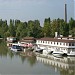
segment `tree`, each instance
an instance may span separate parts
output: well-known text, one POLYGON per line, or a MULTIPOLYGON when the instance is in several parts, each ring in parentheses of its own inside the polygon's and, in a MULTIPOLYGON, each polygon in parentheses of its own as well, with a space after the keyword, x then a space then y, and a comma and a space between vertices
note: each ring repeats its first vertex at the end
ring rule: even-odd
POLYGON ((65 36, 68 36, 69 34, 69 27, 68 23, 67 23, 62 19, 60 19, 60 29, 59 33, 65 36))
POLYGON ((4 21, 0 20, 0 33, 2 37, 5 37, 5 33, 6 33, 8 29, 7 20, 4 21))
POLYGON ((15 30, 17 30, 18 25, 19 27, 20 21, 20 20, 15 20, 15 30))
POLYGON ((73 36, 75 36, 75 28, 73 28, 73 29, 68 32, 73 36))
POLYGON ((7 20, 5 20, 2 25, 2 28, 3 32, 5 38, 7 36, 5 35, 8 30, 7 20))
POLYGON ((39 20, 35 20, 34 22, 33 35, 35 38, 40 38, 41 36, 41 28, 39 20))
POLYGON ((51 23, 51 35, 53 38, 56 31, 57 33, 59 28, 58 25, 57 20, 55 18, 51 23))
POLYGON ((27 28, 26 25, 27 27, 27 22, 23 22, 25 23, 21 22, 18 26, 16 31, 16 35, 19 39, 20 38, 27 36, 27 28))
POLYGON ((33 35, 34 31, 33 33, 34 27, 34 21, 30 20, 29 22, 28 20, 28 36, 33 36, 33 35))
POLYGON ((50 37, 51 35, 51 22, 50 18, 46 19, 44 21, 43 33, 45 37, 50 37))
POLYGON ((10 23, 9 28, 10 36, 15 37, 16 32, 15 31, 14 22, 15 21, 10 19, 10 23))
MULTIPOLYGON (((69 22, 69 31, 71 31, 75 26, 75 21, 72 17, 69 22)), ((70 32, 69 33, 70 35, 70 32)))

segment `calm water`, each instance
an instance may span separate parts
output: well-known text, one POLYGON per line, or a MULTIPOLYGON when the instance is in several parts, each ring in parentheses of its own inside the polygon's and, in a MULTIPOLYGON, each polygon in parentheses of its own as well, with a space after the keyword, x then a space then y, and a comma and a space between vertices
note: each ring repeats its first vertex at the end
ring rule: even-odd
POLYGON ((18 53, 14 53, 9 50, 8 49, 6 46, 7 45, 3 42, 0 42, 0 75, 13 75, 11 74, 16 75, 75 75, 75 57, 59 58, 53 57, 51 54, 51 58, 47 59, 49 58, 38 57, 32 56, 22 56, 18 53))

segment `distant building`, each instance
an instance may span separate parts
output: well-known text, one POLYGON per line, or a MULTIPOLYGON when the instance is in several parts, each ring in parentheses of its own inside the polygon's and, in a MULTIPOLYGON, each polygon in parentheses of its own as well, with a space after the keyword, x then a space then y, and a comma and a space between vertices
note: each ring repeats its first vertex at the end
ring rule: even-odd
POLYGON ((34 43, 35 42, 35 38, 33 37, 25 37, 19 41, 21 42, 30 43, 34 43))
POLYGON ((7 42, 12 42, 10 43, 14 42, 17 42, 17 38, 15 37, 7 37, 6 41, 7 39, 7 42))

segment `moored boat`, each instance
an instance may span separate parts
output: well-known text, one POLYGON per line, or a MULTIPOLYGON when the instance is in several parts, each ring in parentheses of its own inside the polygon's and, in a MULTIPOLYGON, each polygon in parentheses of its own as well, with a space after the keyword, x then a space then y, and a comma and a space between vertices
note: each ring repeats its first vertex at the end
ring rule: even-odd
POLYGON ((75 51, 69 51, 71 52, 67 53, 68 56, 75 56, 75 51))
POLYGON ((54 50, 52 54, 57 57, 62 57, 64 55, 63 51, 59 51, 55 50, 55 52, 54 50))
POLYGON ((36 46, 36 49, 35 47, 34 52, 42 53, 43 51, 44 50, 36 46))
POLYGON ((55 55, 60 54, 62 55, 62 53, 67 55, 70 56, 75 56, 75 37, 73 37, 70 35, 67 37, 63 37, 63 34, 62 36, 58 36, 57 32, 56 31, 55 36, 54 38, 47 37, 41 38, 36 40, 36 43, 38 47, 44 49, 48 47, 55 53, 52 54, 57 54, 55 55), (55 52, 56 49, 60 50, 57 52, 55 52))
POLYGON ((10 49, 10 50, 15 52, 24 50, 22 48, 22 47, 17 44, 13 44, 11 48, 10 49))

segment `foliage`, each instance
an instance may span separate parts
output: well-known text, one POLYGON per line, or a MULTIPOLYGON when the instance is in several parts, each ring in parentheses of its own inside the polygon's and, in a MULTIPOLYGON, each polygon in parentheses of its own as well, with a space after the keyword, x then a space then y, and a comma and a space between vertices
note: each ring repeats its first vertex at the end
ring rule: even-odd
POLYGON ((45 37, 54 37, 55 32, 58 32, 60 36, 61 35, 62 35, 66 36, 71 35, 75 36, 75 20, 72 18, 70 19, 68 23, 67 23, 62 19, 57 18, 59 19, 55 19, 51 21, 51 19, 49 18, 45 18, 43 26, 40 25, 40 21, 38 20, 36 20, 32 21, 34 20, 30 20, 27 22, 22 22, 19 20, 14 20, 10 19, 10 23, 8 24, 7 25, 7 20, 4 20, 4 22, 1 18, 0 21, 0 37, 1 37, 5 38, 10 36, 14 37, 18 37, 16 38, 20 39, 27 36, 32 37, 38 38, 45 37))
POLYGON ((47 20, 47 17, 44 21, 43 33, 45 37, 49 37, 51 33, 51 26, 50 22, 51 22, 49 17, 47 20))

